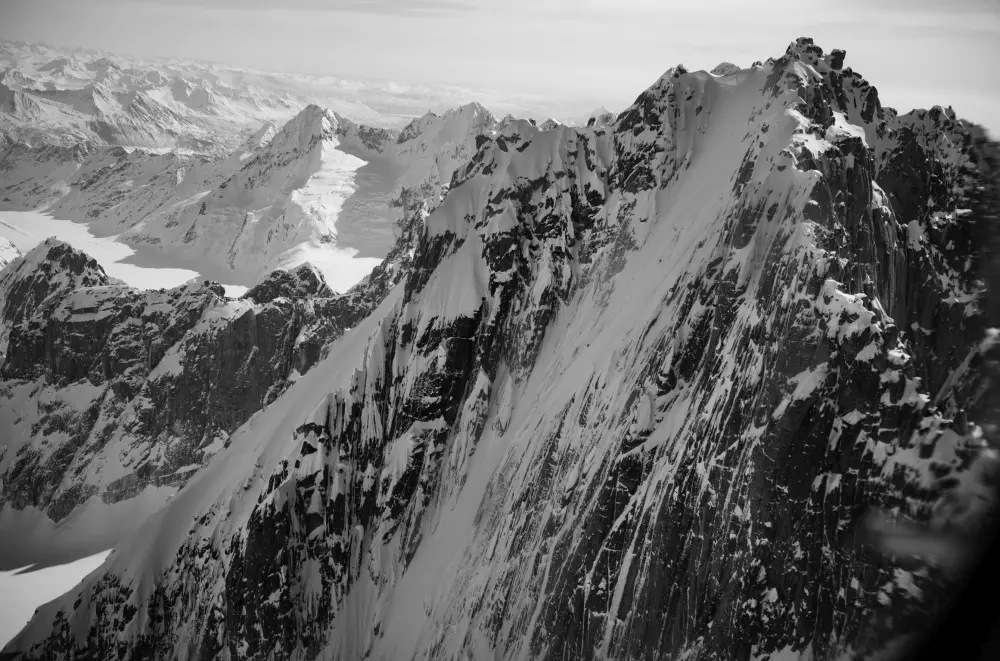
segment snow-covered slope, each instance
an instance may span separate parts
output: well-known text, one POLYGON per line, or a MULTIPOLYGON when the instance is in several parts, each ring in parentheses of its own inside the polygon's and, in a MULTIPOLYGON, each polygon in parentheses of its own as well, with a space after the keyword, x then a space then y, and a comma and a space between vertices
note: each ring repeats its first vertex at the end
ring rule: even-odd
POLYGON ((997 158, 979 130, 940 109, 901 116, 881 108, 875 88, 806 39, 799 39, 780 58, 724 75, 670 69, 608 127, 539 129, 527 121, 502 121, 454 174, 441 205, 408 216, 412 253, 403 246, 363 284, 389 292, 374 311, 333 342, 323 360, 242 426, 197 474, 75 590, 42 608, 3 654, 10 659, 517 659, 762 658, 824 659, 864 657, 880 641, 919 622, 919 598, 938 589, 927 566, 875 558, 854 536, 850 520, 864 507, 878 504, 921 519, 941 495, 971 487, 969 458, 982 414, 980 363, 998 348, 980 341, 988 319, 980 307, 983 241, 997 196, 997 158))

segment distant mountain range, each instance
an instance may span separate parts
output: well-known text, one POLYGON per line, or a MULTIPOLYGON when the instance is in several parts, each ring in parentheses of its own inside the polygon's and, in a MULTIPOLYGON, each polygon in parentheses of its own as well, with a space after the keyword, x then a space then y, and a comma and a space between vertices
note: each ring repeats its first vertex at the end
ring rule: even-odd
POLYGON ((201 151, 226 151, 239 145, 241 131, 254 130, 267 120, 282 124, 309 104, 319 105, 352 120, 376 126, 400 126, 430 110, 439 112, 477 100, 497 113, 544 119, 547 114, 573 114, 573 108, 582 109, 581 102, 569 102, 540 96, 503 94, 459 87, 356 80, 259 71, 195 61, 166 58, 138 58, 100 52, 0 40, 0 132, 9 138, 67 145, 86 140, 112 145, 154 147, 179 147, 201 151))

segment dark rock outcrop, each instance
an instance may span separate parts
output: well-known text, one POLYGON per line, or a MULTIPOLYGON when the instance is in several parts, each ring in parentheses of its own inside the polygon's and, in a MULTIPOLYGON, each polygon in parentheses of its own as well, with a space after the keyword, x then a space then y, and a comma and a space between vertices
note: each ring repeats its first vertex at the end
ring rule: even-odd
POLYGON ((271 302, 280 297, 292 299, 309 298, 323 298, 330 297, 332 293, 318 270, 310 264, 306 263, 293 270, 276 269, 269 274, 259 283, 244 294, 243 298, 261 304, 271 302))

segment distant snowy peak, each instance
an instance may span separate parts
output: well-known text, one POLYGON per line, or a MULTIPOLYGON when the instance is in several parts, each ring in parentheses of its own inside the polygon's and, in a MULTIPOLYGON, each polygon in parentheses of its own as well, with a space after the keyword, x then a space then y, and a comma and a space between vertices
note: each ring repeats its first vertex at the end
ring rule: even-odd
POLYGON ((258 151, 266 147, 278 132, 279 128, 274 122, 268 121, 262 124, 261 127, 251 133, 227 158, 232 161, 242 162, 258 151))
POLYGON ((30 88, 34 86, 34 81, 16 69, 12 68, 8 68, 0 72, 0 84, 1 84, 12 90, 20 90, 24 88, 30 88))
POLYGON ((337 123, 336 133, 345 148, 371 155, 382 155, 394 145, 399 134, 398 130, 372 126, 356 122, 337 113, 333 113, 337 123))
MULTIPOLYGON (((95 54, 63 54, 2 41, 0 51, 0 121, 10 122, 9 131, 21 136, 63 145, 82 139, 100 143, 150 147, 181 147, 220 154, 236 146, 238 136, 248 127, 266 121, 283 121, 316 99, 312 94, 323 90, 311 84, 298 89, 293 81, 239 70, 212 69, 192 63, 185 66, 120 61, 106 56, 89 59, 95 54)), ((380 115, 363 104, 329 97, 325 103, 360 120, 378 122, 380 115)))
POLYGON ((418 118, 413 120, 400 131, 397 142, 401 144, 418 139, 426 140, 440 137, 442 139, 452 138, 459 134, 466 134, 473 132, 481 133, 493 127, 496 123, 496 116, 477 101, 447 111, 440 115, 430 111, 418 118))
MULTIPOLYGON (((227 197, 236 194, 237 189, 226 191, 232 181, 240 181, 239 190, 272 189, 275 194, 290 190, 276 185, 277 178, 284 176, 282 168, 298 162, 298 167, 315 171, 320 165, 321 156, 315 151, 325 144, 336 141, 339 124, 338 118, 332 111, 310 104, 279 128, 268 122, 240 147, 239 159, 247 162, 226 181, 220 185, 216 195, 227 197)), ((304 170, 300 175, 308 176, 304 170)))
MULTIPOLYGON (((42 273, 51 276, 49 284, 54 287, 64 282, 76 286, 87 286, 105 284, 110 279, 98 262, 81 251, 74 248, 69 244, 54 237, 49 237, 23 255, 17 256, 10 262, 11 268, 4 273, 3 282, 9 283, 22 278, 27 274, 42 273)), ((35 304, 44 299, 48 295, 42 290, 35 289, 35 304)), ((14 247, 7 242, 8 246, 16 251, 14 247)))
MULTIPOLYGON (((0 271, 12 261, 21 256, 20 252, 9 240, 4 237, 0 236, 0 271)), ((2 148, 2 143, 0 143, 0 148, 2 148)))
POLYGON ((33 208, 46 203, 66 217, 94 222, 129 245, 151 246, 166 254, 231 271, 235 281, 248 286, 276 267, 292 268, 305 259, 318 264, 335 255, 345 260, 341 279, 324 270, 332 287, 341 292, 358 281, 392 245, 392 235, 404 207, 437 206, 455 170, 474 156, 481 136, 497 125, 494 116, 480 104, 472 104, 438 115, 430 113, 411 124, 403 141, 400 131, 361 124, 316 104, 309 104, 286 122, 267 121, 241 132, 238 146, 223 159, 184 150, 129 149, 84 141, 71 147, 17 142, 0 154, 0 165, 7 174, 0 186, 0 196, 16 207, 33 208), (364 217, 365 232, 350 234, 349 220, 344 242, 354 239, 355 245, 340 246, 337 224, 347 212, 364 217), (367 165, 379 175, 377 181, 356 176, 367 165), (365 252, 363 257, 353 261, 351 249, 365 252), (361 196, 351 199, 362 185, 367 187, 361 196))
POLYGON ((615 113, 609 111, 599 114, 590 116, 585 124, 589 127, 604 128, 612 126, 618 117, 615 113))
MULTIPOLYGON (((315 104, 311 104, 302 110, 283 126, 266 142, 261 141, 261 149, 275 154, 280 153, 294 152, 303 153, 308 151, 321 141, 334 138, 338 127, 338 121, 336 116, 332 111, 324 109, 315 104)), ((265 137, 269 131, 266 125, 262 129, 263 133, 261 137, 265 137)))
MULTIPOLYGON (((602 105, 596 108, 587 114, 560 120, 561 119, 554 119, 550 120, 557 124, 576 127, 585 127, 606 128, 613 124, 618 115, 602 105)), ((544 126, 549 120, 547 120, 538 126, 544 126)))

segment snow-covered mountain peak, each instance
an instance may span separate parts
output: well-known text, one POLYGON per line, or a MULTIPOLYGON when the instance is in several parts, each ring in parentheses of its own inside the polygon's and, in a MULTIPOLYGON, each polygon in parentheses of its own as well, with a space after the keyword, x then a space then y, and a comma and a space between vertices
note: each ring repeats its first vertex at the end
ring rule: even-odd
POLYGON ((80 287, 108 285, 113 281, 94 259, 55 237, 50 237, 22 255, 16 257, 0 270, 0 354, 6 353, 8 336, 11 326, 31 316, 44 314, 48 308, 68 292, 80 287))
POLYGON ((429 111, 422 116, 413 120, 400 131, 397 142, 401 144, 420 138, 424 140, 433 140, 443 133, 443 140, 470 133, 477 134, 481 133, 495 125, 497 120, 493 114, 479 102, 472 102, 439 114, 429 111))
POLYGON ((304 108, 283 126, 268 142, 267 149, 278 152, 296 151, 305 153, 321 141, 333 139, 339 126, 338 118, 333 111, 311 104, 304 108))
POLYGON ((246 139, 236 151, 237 153, 248 154, 264 148, 274 137, 280 129, 274 122, 268 121, 263 124, 246 139))
MULTIPOLYGON (((973 130, 940 110, 899 116, 881 109, 874 88, 804 39, 779 58, 724 77, 676 66, 645 91, 606 130, 441 116, 424 116, 385 156, 420 167, 419 188, 445 193, 408 206, 405 240, 363 286, 342 297, 290 307, 285 294, 320 288, 308 269, 272 274, 259 300, 209 301, 194 314, 197 338, 162 355, 119 420, 160 433, 184 426, 145 394, 185 398, 209 365, 218 384, 255 386, 244 347, 285 356, 290 346, 270 339, 308 336, 288 321, 317 308, 349 327, 316 367, 252 403, 268 403, 230 435, 187 433, 180 453, 199 468, 184 488, 78 587, 43 608, 6 651, 25 659, 112 654, 120 658, 404 659, 868 658, 866 628, 888 603, 904 612, 926 577, 894 561, 875 564, 850 531, 855 507, 881 504, 920 517, 947 480, 965 479, 958 452, 975 416, 976 380, 966 370, 982 336, 974 240, 999 192, 994 165, 978 156, 973 130), (391 270, 401 278, 372 294, 367 287, 391 270), (225 361, 208 361, 204 347, 226 346, 225 361), (368 295, 371 314, 350 316, 368 295)), ((206 200, 206 221, 244 226, 287 217, 286 208, 238 206, 255 186, 268 190, 301 165, 268 146, 206 200)), ((167 459, 147 470, 139 457, 156 443, 146 439, 119 483, 94 485, 113 498, 141 471, 168 477, 187 467, 167 459)))
POLYGON ((90 256, 56 237, 49 237, 18 258, 8 274, 19 273, 23 274, 39 269, 55 276, 60 273, 72 278, 82 278, 81 282, 91 282, 95 284, 108 278, 103 268, 90 256))
POLYGON ((510 135, 519 133, 523 131, 533 129, 538 125, 530 119, 521 118, 508 114, 496 123, 492 131, 499 135, 510 135))
POLYGON ((13 68, 6 68, 0 75, 0 83, 11 90, 21 90, 22 88, 31 87, 34 82, 21 72, 13 68))

